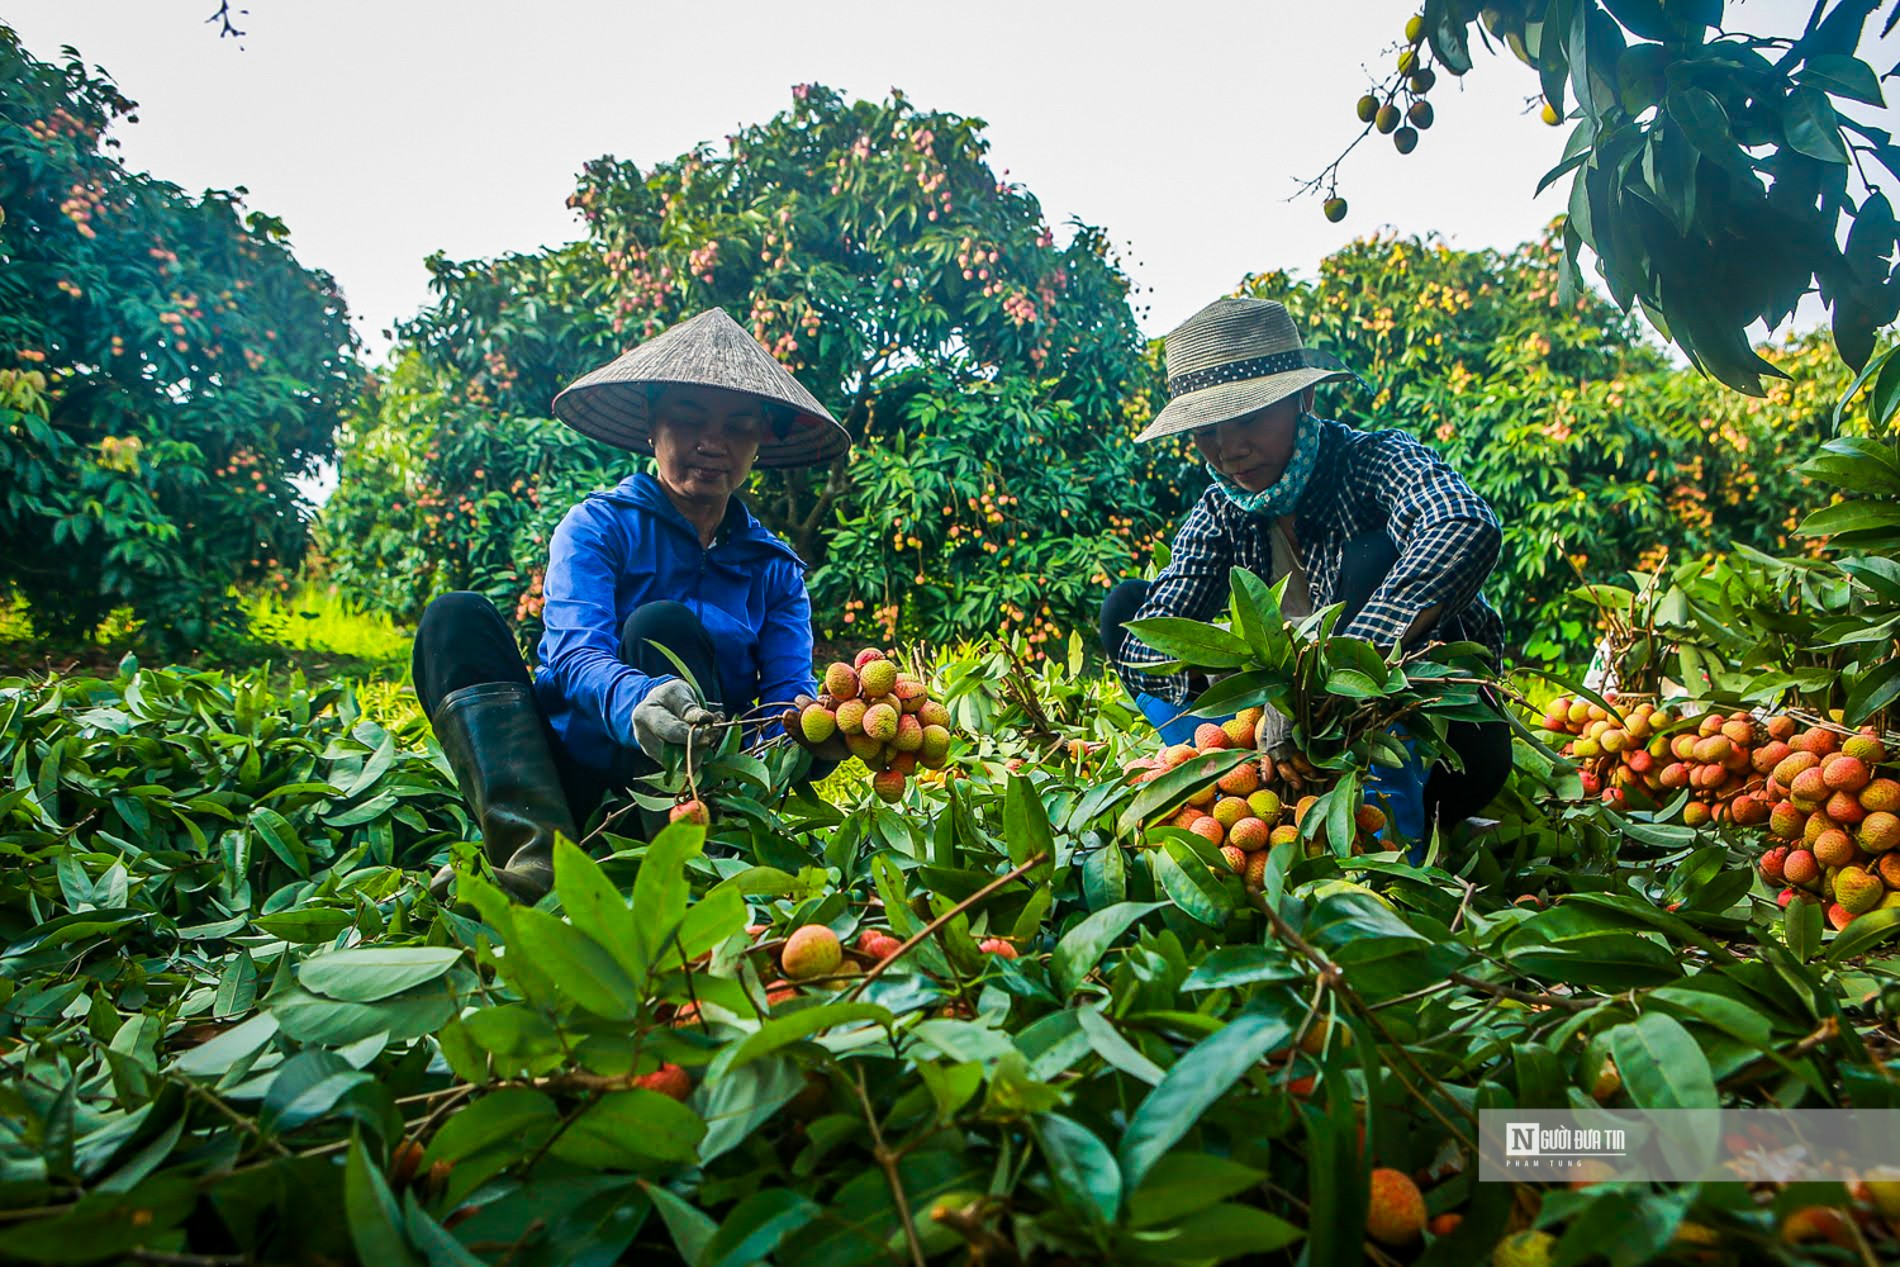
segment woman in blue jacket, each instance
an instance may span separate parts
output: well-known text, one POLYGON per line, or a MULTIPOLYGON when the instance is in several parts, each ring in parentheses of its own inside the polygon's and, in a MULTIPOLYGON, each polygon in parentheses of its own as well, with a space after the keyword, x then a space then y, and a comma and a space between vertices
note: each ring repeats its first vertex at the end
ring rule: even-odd
MULTIPOLYGON (((828 462, 849 447, 849 436, 816 399, 721 309, 712 309, 674 327, 573 384, 554 401, 554 414, 588 436, 653 457, 655 474, 632 474, 613 489, 590 494, 566 514, 553 535, 543 586, 543 634, 532 679, 504 620, 486 596, 467 592, 446 593, 428 604, 417 631, 413 676, 423 707, 480 827, 486 856, 503 886, 520 900, 535 901, 551 887, 551 844, 557 831, 573 839, 606 792, 654 770, 663 747, 702 749, 716 741, 723 715, 816 692, 810 610, 802 561, 735 497, 754 469, 828 462), (699 687, 696 692, 662 648, 678 659, 699 687)), ((442 895, 453 876, 446 867, 433 886, 442 895)))

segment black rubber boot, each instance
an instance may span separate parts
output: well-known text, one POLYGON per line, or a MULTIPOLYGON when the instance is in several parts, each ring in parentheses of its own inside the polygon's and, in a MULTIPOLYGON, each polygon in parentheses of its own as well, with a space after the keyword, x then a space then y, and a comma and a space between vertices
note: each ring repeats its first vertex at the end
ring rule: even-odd
MULTIPOLYGON (((457 689, 441 700, 432 724, 462 795, 482 833, 483 850, 501 886, 516 900, 532 904, 548 892, 553 883, 552 850, 556 832, 576 841, 578 834, 547 738, 533 688, 525 683, 489 682, 457 689)), ((453 883, 453 869, 445 866, 432 880, 431 892, 444 899, 453 883)))

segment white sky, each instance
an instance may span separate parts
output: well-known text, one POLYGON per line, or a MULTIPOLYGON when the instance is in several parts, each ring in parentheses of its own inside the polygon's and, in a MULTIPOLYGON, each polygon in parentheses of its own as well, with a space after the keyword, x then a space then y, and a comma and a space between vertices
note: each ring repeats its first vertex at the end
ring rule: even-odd
MULTIPOLYGON (((961 0, 954 4, 704 2, 665 4, 588 0, 250 0, 242 46, 203 24, 217 0, 10 0, 4 16, 42 59, 71 43, 140 103, 140 124, 120 129, 127 161, 187 188, 248 186, 251 205, 284 217, 301 260, 338 276, 372 354, 386 347, 380 330, 428 301, 423 257, 437 248, 458 259, 533 248, 580 236, 564 201, 583 162, 607 152, 647 165, 784 108, 791 84, 813 80, 868 98, 900 85, 917 105, 985 118, 995 166, 1036 193, 1054 224, 1074 215, 1109 228, 1140 287, 1144 330, 1158 336, 1252 271, 1283 267, 1311 276, 1322 256, 1376 228, 1442 232, 1456 247, 1513 246, 1561 211, 1564 183, 1533 202, 1535 181, 1559 157, 1564 133, 1520 111, 1536 80, 1515 58, 1481 52, 1464 82, 1443 75, 1432 95, 1438 120, 1410 157, 1375 135, 1349 159, 1342 189, 1353 209, 1343 225, 1327 224, 1315 199, 1285 202, 1296 180, 1318 172, 1359 130, 1351 110, 1371 68, 1385 69, 1413 6, 1405 0, 1136 4, 961 0)), ((1810 0, 1730 0, 1730 25, 1797 32, 1810 0)), ((1884 72, 1900 55, 1897 37, 1871 59, 1884 72)))

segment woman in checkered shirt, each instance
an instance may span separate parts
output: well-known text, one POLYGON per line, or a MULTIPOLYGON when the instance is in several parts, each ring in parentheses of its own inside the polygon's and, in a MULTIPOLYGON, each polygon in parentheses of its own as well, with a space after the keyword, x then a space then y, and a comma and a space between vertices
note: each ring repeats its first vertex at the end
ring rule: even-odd
MULTIPOLYGON (((1344 604, 1336 632, 1387 646, 1424 640, 1471 640, 1503 657, 1503 624, 1479 592, 1498 558, 1502 534, 1493 510, 1438 456, 1403 430, 1362 431, 1312 414, 1317 384, 1355 377, 1335 360, 1302 345, 1297 327, 1281 303, 1226 298, 1208 306, 1166 338, 1169 403, 1136 440, 1188 434, 1214 480, 1178 530, 1169 562, 1153 582, 1128 580, 1111 591, 1102 608, 1102 643, 1128 689, 1168 742, 1183 741, 1203 719, 1185 713, 1198 691, 1187 673, 1150 674, 1141 667, 1170 659, 1124 631, 1128 621, 1166 616, 1213 620, 1228 603, 1230 568, 1243 566, 1271 583, 1286 577, 1283 611, 1295 619, 1336 603, 1344 604)), ((1466 768, 1374 774, 1394 802, 1400 833, 1416 841, 1432 820, 1452 824, 1481 810, 1501 787, 1510 769, 1509 729, 1499 723, 1454 723, 1448 736, 1466 768)))

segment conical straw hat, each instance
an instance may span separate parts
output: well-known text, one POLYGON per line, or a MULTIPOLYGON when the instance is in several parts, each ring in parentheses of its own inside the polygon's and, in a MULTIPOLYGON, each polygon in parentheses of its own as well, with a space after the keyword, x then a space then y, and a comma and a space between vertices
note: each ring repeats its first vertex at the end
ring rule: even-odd
POLYGON ((553 400, 554 415, 587 436, 621 448, 644 451, 649 439, 648 386, 669 384, 703 386, 745 393, 784 409, 765 430, 755 465, 760 468, 796 467, 830 461, 850 448, 850 436, 825 407, 722 308, 712 308, 673 326, 571 384, 553 400))
POLYGON ((1250 414, 1314 384, 1358 377, 1332 355, 1304 346, 1297 326, 1281 302, 1229 297, 1207 305, 1165 338, 1164 347, 1169 403, 1135 439, 1139 442, 1201 428, 1250 414))

